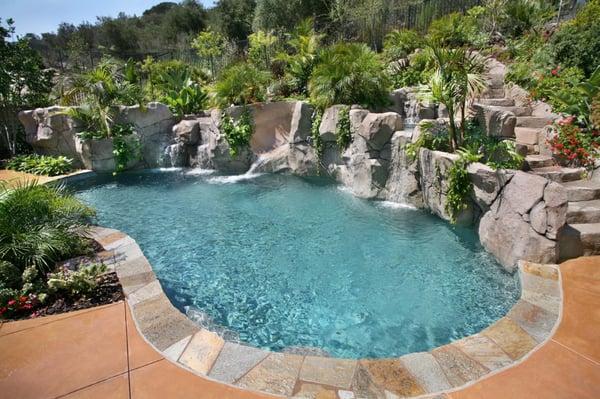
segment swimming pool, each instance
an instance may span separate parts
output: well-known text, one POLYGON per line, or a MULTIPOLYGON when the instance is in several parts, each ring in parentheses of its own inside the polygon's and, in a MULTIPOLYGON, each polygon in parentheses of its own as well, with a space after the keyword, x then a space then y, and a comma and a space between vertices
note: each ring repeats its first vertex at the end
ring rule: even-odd
POLYGON ((174 304, 202 324, 221 333, 228 339, 275 351, 308 348, 337 357, 356 358, 385 358, 429 349, 480 331, 505 314, 518 299, 520 288, 516 275, 507 274, 481 246, 473 229, 452 226, 427 212, 391 204, 357 199, 328 180, 277 175, 218 176, 195 170, 155 170, 91 178, 74 186, 78 197, 98 209, 98 224, 124 231, 136 240, 151 263, 166 293, 174 304))

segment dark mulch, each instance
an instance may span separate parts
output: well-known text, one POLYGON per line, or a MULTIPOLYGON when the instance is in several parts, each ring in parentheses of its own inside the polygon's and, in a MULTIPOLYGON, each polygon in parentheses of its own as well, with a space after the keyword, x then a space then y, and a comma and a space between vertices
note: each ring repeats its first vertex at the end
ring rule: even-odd
POLYGON ((117 276, 115 272, 110 272, 101 276, 97 286, 93 293, 90 297, 85 297, 73 300, 68 298, 59 298, 51 305, 36 309, 35 315, 38 317, 63 313, 113 303, 124 299, 124 295, 117 276))

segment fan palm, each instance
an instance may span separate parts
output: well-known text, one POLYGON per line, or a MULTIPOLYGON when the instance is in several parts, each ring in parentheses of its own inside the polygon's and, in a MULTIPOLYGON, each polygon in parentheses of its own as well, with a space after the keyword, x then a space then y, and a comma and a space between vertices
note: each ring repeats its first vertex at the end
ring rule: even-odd
POLYGON ((23 183, 11 188, 6 185, 0 184, 0 260, 10 262, 22 271, 28 266, 33 265, 45 272, 51 267, 53 262, 77 252, 83 246, 81 236, 85 231, 88 223, 94 215, 94 211, 69 194, 60 186, 39 185, 35 181, 27 183, 23 183))

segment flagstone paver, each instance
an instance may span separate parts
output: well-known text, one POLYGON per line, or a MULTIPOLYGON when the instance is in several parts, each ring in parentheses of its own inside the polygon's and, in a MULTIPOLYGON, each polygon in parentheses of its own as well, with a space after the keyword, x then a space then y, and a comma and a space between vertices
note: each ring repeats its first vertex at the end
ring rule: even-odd
POLYGON ((216 334, 207 330, 203 329, 194 335, 183 352, 179 359, 179 362, 197 372, 203 374, 207 374, 216 360, 224 344, 224 340, 216 334))
POLYGON ((240 378, 254 367, 266 357, 270 352, 248 346, 230 342, 226 342, 223 347, 209 374, 209 376, 223 382, 232 383, 240 378))
POLYGON ((288 396, 292 394, 304 359, 303 356, 283 353, 271 353, 271 354, 239 380, 236 385, 245 388, 288 396))

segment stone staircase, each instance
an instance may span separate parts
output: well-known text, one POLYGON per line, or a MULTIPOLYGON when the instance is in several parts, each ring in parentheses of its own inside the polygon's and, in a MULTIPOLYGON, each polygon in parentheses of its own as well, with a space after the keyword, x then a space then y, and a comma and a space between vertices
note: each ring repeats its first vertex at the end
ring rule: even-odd
POLYGON ((486 121, 495 120, 504 123, 502 127, 495 130, 503 133, 502 137, 515 140, 517 151, 525 156, 525 169, 530 173, 542 176, 565 187, 568 199, 567 223, 559 235, 561 260, 583 256, 600 254, 600 173, 587 180, 588 173, 585 168, 574 168, 558 166, 545 143, 546 137, 544 131, 547 125, 552 124, 556 116, 552 114, 547 106, 543 107, 526 102, 526 95, 521 88, 509 88, 504 84, 505 66, 493 59, 488 67, 488 89, 476 103, 474 107, 480 111, 492 113, 492 117, 487 117, 486 121))
POLYGON ((582 256, 600 254, 600 181, 593 180, 579 180, 563 183, 567 191, 568 202, 567 219, 567 224, 561 233, 560 240, 560 254, 562 259, 567 259, 582 256))

